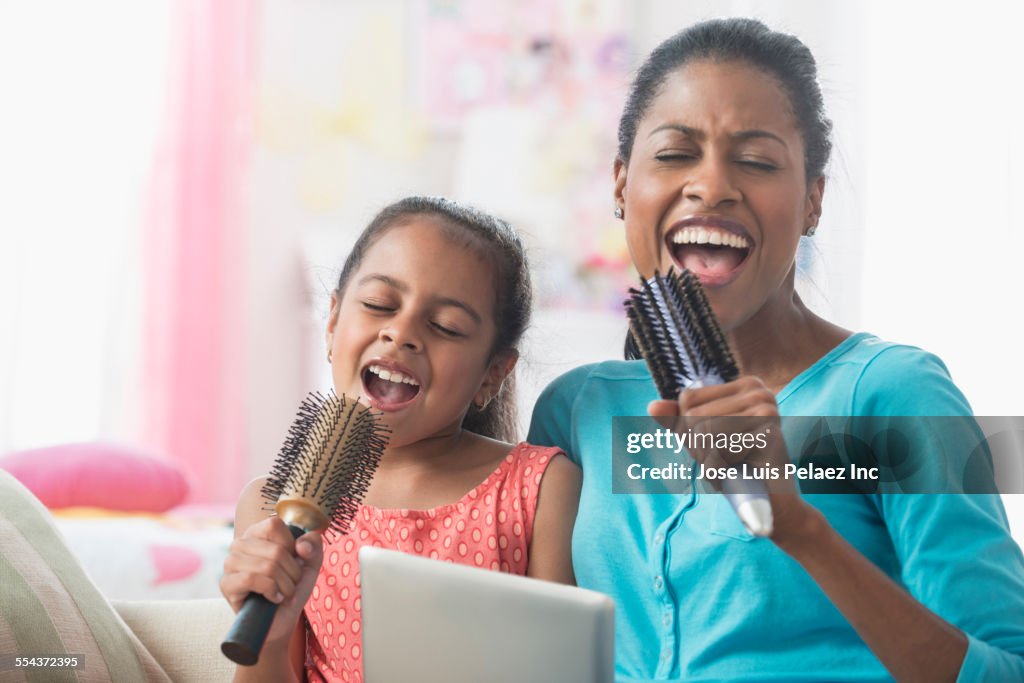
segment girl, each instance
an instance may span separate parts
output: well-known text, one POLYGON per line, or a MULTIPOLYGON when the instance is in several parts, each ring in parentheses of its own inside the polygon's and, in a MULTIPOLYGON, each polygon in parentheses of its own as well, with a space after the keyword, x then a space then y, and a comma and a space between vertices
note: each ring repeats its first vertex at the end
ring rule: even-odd
POLYGON ((518 357, 516 347, 529 319, 531 290, 525 253, 517 236, 506 223, 441 198, 412 197, 385 208, 364 231, 349 254, 332 297, 326 338, 335 391, 362 398, 382 413, 391 434, 379 468, 349 534, 327 542, 315 531, 293 540, 281 521, 261 511, 260 478, 247 486, 237 505, 236 537, 226 561, 221 590, 236 612, 251 590, 280 605, 257 667, 239 667, 235 680, 362 681, 361 608, 357 551, 363 545, 387 547, 431 558, 573 584, 568 547, 580 486, 580 470, 555 449, 508 443, 515 433, 511 373, 518 357))
MULTIPOLYGON (((643 361, 612 361, 579 368, 556 380, 537 402, 529 440, 563 447, 586 471, 573 540, 575 573, 580 585, 607 593, 616 600, 616 671, 621 680, 868 681, 1024 681, 1024 559, 1010 536, 998 495, 928 495, 772 495, 774 531, 769 541, 755 539, 744 529, 722 496, 608 495, 614 415, 713 416, 970 415, 970 407, 936 356, 838 327, 808 310, 793 287, 798 242, 815 234, 821 213, 830 131, 811 53, 801 42, 751 19, 702 22, 668 39, 654 50, 637 74, 620 122, 618 155, 614 162, 615 215, 622 219, 633 262, 643 276, 685 266, 700 279, 744 374, 736 382, 685 391, 678 401, 659 401, 643 361)), ((912 452, 931 455, 938 447, 936 434, 918 434, 912 452)))

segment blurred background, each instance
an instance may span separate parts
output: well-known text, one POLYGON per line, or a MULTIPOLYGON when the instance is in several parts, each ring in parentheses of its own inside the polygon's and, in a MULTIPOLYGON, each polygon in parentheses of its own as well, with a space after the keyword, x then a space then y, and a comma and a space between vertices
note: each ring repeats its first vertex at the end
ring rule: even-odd
MULTIPOLYGON (((821 1, 512 0, 93 0, 87 3, 38 0, 31 3, 0 2, 0 232, 0 452, 85 441, 116 442, 156 454, 187 474, 194 503, 232 503, 246 480, 266 470, 305 392, 330 386, 323 336, 330 291, 351 242, 379 207, 406 194, 441 194, 478 205, 511 221, 529 241, 538 292, 536 316, 520 367, 521 423, 544 384, 582 362, 619 357, 625 328, 620 304, 632 275, 619 222, 613 218, 611 171, 617 120, 631 74, 652 46, 689 23, 714 16, 750 15, 800 37, 815 52, 836 134, 821 228, 800 254, 801 291, 818 311, 842 325, 926 348, 942 357, 979 415, 1024 415, 1024 371, 1020 362, 1024 175, 1024 95, 1013 65, 1024 62, 1013 4, 821 1)), ((1024 496, 1006 496, 1018 540, 1024 538, 1024 496)))

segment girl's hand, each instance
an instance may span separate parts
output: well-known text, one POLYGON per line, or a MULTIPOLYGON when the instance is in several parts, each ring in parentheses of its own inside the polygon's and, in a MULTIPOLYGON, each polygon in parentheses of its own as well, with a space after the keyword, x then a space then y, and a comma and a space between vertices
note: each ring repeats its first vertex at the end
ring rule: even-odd
POLYGON ((224 574, 220 582, 221 591, 235 612, 239 611, 250 592, 259 593, 279 606, 267 637, 268 643, 288 638, 295 631, 305 605, 311 593, 321 566, 323 557, 322 537, 319 532, 309 532, 294 540, 285 523, 276 517, 269 517, 249 526, 240 537, 234 540, 224 563, 224 574))
MULTIPOLYGON (((740 467, 744 462, 752 466, 775 466, 781 478, 764 481, 772 503, 773 523, 772 540, 780 545, 792 538, 803 534, 818 513, 802 499, 793 482, 782 475, 784 465, 790 462, 781 430, 778 407, 774 393, 756 376, 742 376, 732 382, 682 391, 677 401, 655 400, 648 405, 648 414, 681 433, 688 429, 719 434, 739 431, 751 434, 764 433, 767 440, 767 448, 750 448, 738 453, 727 449, 689 449, 691 457, 708 467, 740 467)), ((720 488, 718 480, 705 480, 716 488, 720 488)))

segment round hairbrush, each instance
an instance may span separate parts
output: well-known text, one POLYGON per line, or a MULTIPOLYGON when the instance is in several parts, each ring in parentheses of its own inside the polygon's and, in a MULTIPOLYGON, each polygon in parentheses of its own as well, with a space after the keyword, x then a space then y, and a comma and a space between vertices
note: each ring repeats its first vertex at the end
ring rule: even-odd
MULTIPOLYGON (((628 356, 644 358, 661 398, 674 401, 684 389, 720 384, 735 380, 740 375, 736 362, 697 277, 687 269, 676 275, 671 267, 664 276, 656 270, 653 277, 642 280, 640 288, 630 288, 630 298, 625 302, 630 329, 626 348, 628 356)), ((727 479, 722 482, 722 491, 748 530, 755 536, 768 536, 772 533, 773 519, 768 492, 762 481, 744 479, 727 479)))
MULTIPOLYGON (((296 539, 308 531, 318 530, 335 537, 347 533, 358 507, 371 481, 387 442, 388 429, 381 424, 379 416, 357 401, 331 393, 326 396, 311 392, 303 402, 260 493, 296 539)), ((250 593, 221 646, 222 653, 235 663, 248 666, 256 663, 278 606, 257 593, 250 593)))

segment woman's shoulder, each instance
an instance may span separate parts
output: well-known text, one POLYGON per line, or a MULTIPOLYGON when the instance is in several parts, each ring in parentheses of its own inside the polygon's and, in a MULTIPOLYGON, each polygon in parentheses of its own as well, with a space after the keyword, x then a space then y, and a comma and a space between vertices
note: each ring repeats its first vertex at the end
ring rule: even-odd
POLYGON ((619 390, 626 390, 632 385, 647 390, 652 389, 650 375, 646 365, 642 360, 609 360, 582 365, 563 373, 550 382, 540 395, 539 402, 572 400, 586 389, 602 388, 608 386, 614 386, 619 390))
POLYGON ((970 414, 970 406, 954 382, 946 365, 937 355, 914 345, 884 340, 872 334, 862 332, 851 336, 818 363, 807 387, 812 393, 842 396, 848 404, 842 413, 856 414, 923 415, 970 414))

